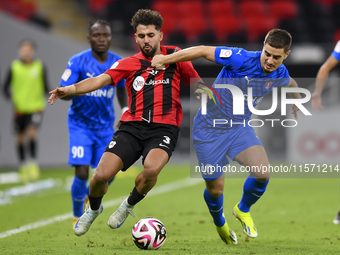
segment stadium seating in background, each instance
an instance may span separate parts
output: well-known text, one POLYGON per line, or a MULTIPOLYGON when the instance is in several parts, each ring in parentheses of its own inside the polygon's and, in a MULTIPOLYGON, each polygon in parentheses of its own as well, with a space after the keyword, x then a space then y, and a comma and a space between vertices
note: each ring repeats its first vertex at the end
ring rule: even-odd
POLYGON ((204 14, 203 3, 200 1, 188 0, 184 1, 166 0, 161 0, 157 1, 153 1, 152 5, 152 9, 158 11, 163 16, 164 22, 162 29, 167 43, 176 44, 181 44, 185 42, 192 43, 197 42, 199 36, 206 32, 206 19, 204 18, 204 14))
POLYGON ((227 41, 228 36, 235 34, 238 34, 240 30, 241 31, 242 27, 242 23, 240 19, 231 14, 226 16, 219 15, 221 16, 212 16, 212 22, 214 34, 217 42, 219 43, 223 43, 227 41))
POLYGON ((18 0, 12 0, 8 1, 0 1, 0 9, 15 16, 17 18, 21 20, 27 21, 28 20, 36 13, 36 6, 34 2, 18 0))
POLYGON ((202 16, 200 15, 192 15, 194 16, 189 16, 181 18, 181 29, 184 35, 186 36, 188 43, 196 43, 197 40, 200 35, 205 33, 206 31, 206 23, 202 16))
POLYGON ((299 10, 298 4, 295 1, 291 0, 279 0, 275 1, 276 0, 269 2, 270 8, 270 13, 278 19, 292 19, 298 16, 299 10))
POLYGON ((151 7, 151 9, 158 11, 162 16, 164 21, 162 28, 162 30, 164 33, 165 38, 174 33, 178 33, 180 29, 179 30, 178 17, 178 13, 176 9, 176 1, 168 0, 163 0, 159 1, 153 1, 151 7))
POLYGON ((212 0, 207 2, 207 9, 209 13, 209 17, 211 18, 215 16, 219 16, 217 17, 224 16, 235 15, 234 11, 235 7, 235 4, 233 0, 212 0))
POLYGON ((257 43, 262 42, 264 36, 268 30, 277 27, 288 30, 292 34, 294 42, 303 43, 330 43, 337 37, 335 33, 340 27, 340 0, 128 0, 88 0, 88 7, 92 9, 92 13, 99 13, 105 11, 107 16, 102 18, 110 20, 119 20, 124 28, 121 32, 128 36, 133 34, 130 24, 131 17, 139 8, 150 8, 159 11, 163 17, 164 21, 162 29, 164 33, 164 43, 178 44, 182 46, 186 44, 196 44, 257 43))
POLYGON ((249 42, 254 43, 259 43, 263 42, 263 39, 267 32, 272 29, 278 27, 278 20, 273 16, 266 15, 262 16, 248 16, 244 17, 244 18, 246 25, 247 37, 249 42))
POLYGON ((242 17, 260 16, 264 16, 268 15, 267 9, 269 11, 265 2, 261 0, 244 0, 239 3, 239 7, 240 13, 242 17))
POLYGON ((104 12, 106 8, 109 4, 114 2, 116 0, 88 0, 88 7, 90 11, 91 11, 93 15, 97 16, 101 16, 104 12))
POLYGON ((51 26, 50 22, 44 17, 40 15, 37 11, 37 6, 35 2, 34 1, 22 0, 10 0, 6 1, 4 0, 0 0, 0 10, 1 10, 14 16, 15 18, 24 22, 30 22, 48 30, 51 26))

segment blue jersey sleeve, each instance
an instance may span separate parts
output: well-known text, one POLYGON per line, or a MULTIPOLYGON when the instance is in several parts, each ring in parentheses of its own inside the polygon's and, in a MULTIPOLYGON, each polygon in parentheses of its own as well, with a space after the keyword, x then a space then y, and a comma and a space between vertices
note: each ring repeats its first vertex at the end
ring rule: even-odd
POLYGON ((123 79, 119 81, 116 85, 118 87, 125 87, 125 79, 123 79))
POLYGON ((333 53, 332 51, 332 56, 339 61, 340 61, 340 41, 338 41, 335 47, 333 53))
POLYGON ((79 73, 78 63, 76 63, 76 58, 75 60, 72 56, 68 62, 66 69, 61 77, 60 86, 68 86, 78 82, 80 74, 79 73))
POLYGON ((219 64, 223 65, 229 69, 237 69, 243 64, 245 53, 244 54, 244 49, 240 48, 220 47, 216 47, 215 52, 215 62, 219 64))

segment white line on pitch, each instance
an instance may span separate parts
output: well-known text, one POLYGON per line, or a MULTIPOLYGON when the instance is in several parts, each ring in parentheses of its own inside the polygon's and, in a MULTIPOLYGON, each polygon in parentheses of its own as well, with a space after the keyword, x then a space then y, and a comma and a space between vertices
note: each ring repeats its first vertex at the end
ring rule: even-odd
MULTIPOLYGON (((73 217, 73 213, 68 213, 60 215, 44 220, 42 220, 10 230, 0 233, 0 239, 16 234, 26 231, 34 229, 51 224, 57 222, 69 219, 73 217)), ((200 178, 187 178, 185 179, 166 184, 156 187, 149 192, 148 197, 165 193, 183 188, 192 186, 198 184, 203 180, 200 178)), ((125 195, 127 196, 123 197, 102 203, 105 208, 114 206, 119 204, 129 195, 125 195)))

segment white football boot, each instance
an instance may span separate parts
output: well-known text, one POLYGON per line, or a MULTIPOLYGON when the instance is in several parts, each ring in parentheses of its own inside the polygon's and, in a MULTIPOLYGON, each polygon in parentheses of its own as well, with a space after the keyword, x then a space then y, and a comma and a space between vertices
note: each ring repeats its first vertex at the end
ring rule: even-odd
POLYGON ((88 203, 84 214, 79 218, 74 227, 74 233, 78 236, 84 235, 84 234, 89 230, 92 223, 96 218, 103 210, 103 206, 101 204, 100 207, 98 210, 92 210, 90 207, 89 203, 88 203))
POLYGON ((127 198, 126 198, 119 207, 110 217, 108 221, 108 226, 109 226, 113 229, 119 228, 125 221, 130 213, 134 218, 135 217, 134 212, 133 214, 132 210, 134 207, 134 205, 129 205, 127 202, 127 198))

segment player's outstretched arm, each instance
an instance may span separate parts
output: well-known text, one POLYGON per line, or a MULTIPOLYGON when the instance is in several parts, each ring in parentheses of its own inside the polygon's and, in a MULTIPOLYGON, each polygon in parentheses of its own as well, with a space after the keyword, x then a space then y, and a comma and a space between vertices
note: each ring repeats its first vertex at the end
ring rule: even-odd
POLYGON ((215 62, 215 51, 216 47, 208 46, 194 46, 196 47, 192 47, 184 49, 172 54, 168 55, 163 55, 159 54, 154 56, 151 65, 157 69, 161 69, 165 67, 166 65, 181 62, 190 61, 198 58, 203 57, 210 61, 215 62))
POLYGON ((319 110, 324 108, 323 104, 322 106, 322 101, 321 96, 325 83, 329 73, 329 72, 340 62, 331 55, 326 61, 320 68, 317 74, 316 80, 315 89, 312 95, 312 107, 315 109, 319 110))
POLYGON ((86 79, 72 85, 64 87, 59 87, 54 90, 49 92, 51 95, 48 100, 48 103, 51 103, 52 106, 58 98, 61 98, 69 95, 73 95, 84 94, 95 90, 108 85, 112 84, 112 80, 110 75, 104 73, 96 77, 86 79))

